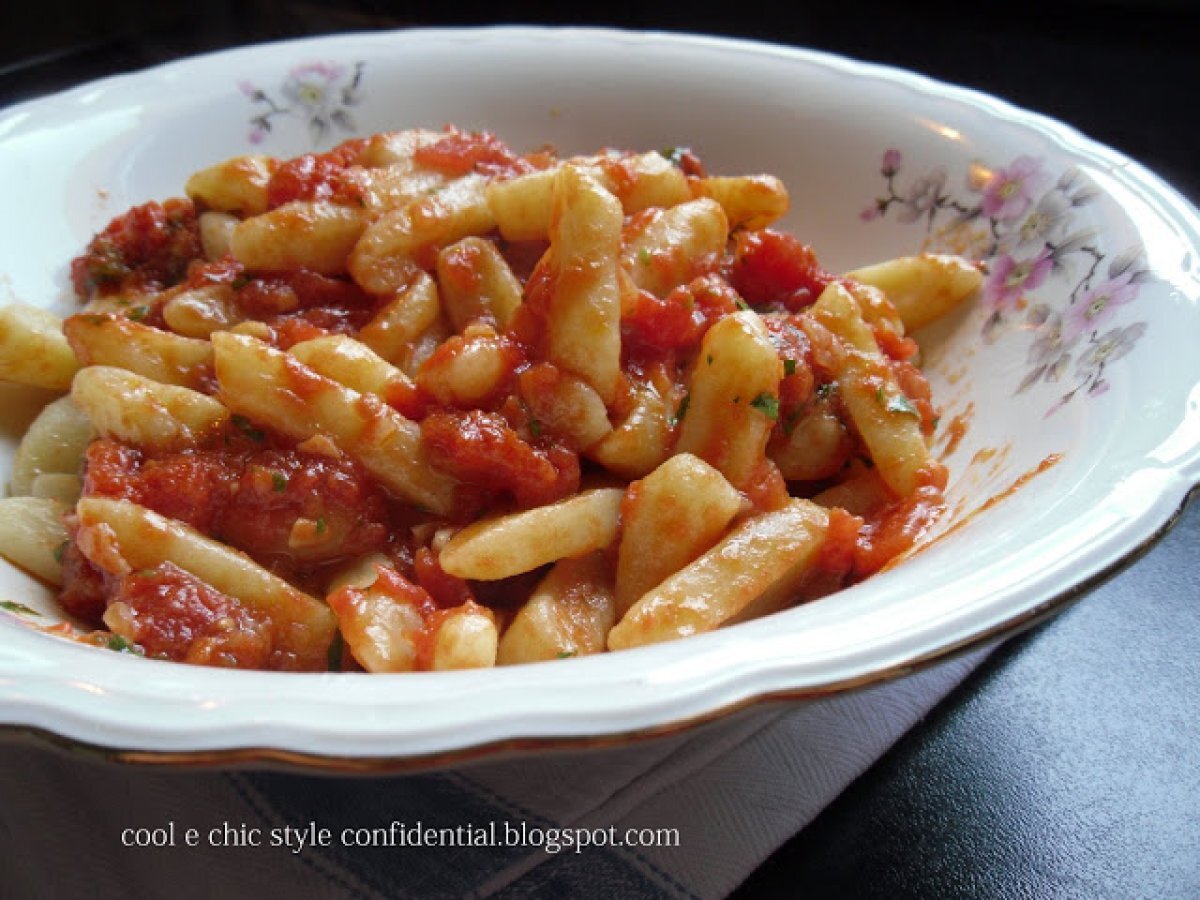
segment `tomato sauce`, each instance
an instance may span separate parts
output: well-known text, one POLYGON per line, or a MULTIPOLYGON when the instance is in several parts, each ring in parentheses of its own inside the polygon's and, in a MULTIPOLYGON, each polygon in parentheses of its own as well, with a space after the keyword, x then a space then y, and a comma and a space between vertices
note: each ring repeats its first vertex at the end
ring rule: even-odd
POLYGON ((910 363, 898 360, 894 360, 890 363, 892 374, 901 390, 917 410, 921 420, 922 431, 927 437, 932 435, 937 418, 936 412, 932 404, 932 392, 929 384, 923 373, 916 367, 910 363))
POLYGON ((100 627, 112 587, 108 576, 85 557, 72 539, 64 546, 62 554, 63 574, 63 587, 59 594, 59 600, 65 612, 93 627, 100 627))
POLYGON ((297 575, 342 559, 386 548, 390 541, 389 503, 384 493, 352 460, 275 447, 264 432, 238 420, 247 433, 227 436, 230 446, 150 456, 108 440, 95 440, 86 453, 85 494, 130 500, 229 543, 276 570, 297 575))
POLYGON ((710 274, 696 279, 671 291, 666 297, 661 299, 646 291, 638 291, 622 314, 622 336, 631 346, 631 352, 680 350, 697 347, 708 329, 722 317, 738 310, 739 297, 720 276, 710 274))
POLYGON ((330 310, 358 313, 369 319, 381 304, 379 299, 369 294, 353 282, 346 279, 327 276, 305 269, 299 269, 291 272, 261 273, 248 280, 238 291, 238 304, 248 315, 265 318, 275 314, 301 309, 308 310, 330 310))
MULTIPOLYGON (((1051 469, 1061 461, 1063 455, 1055 453, 1047 456, 1041 460, 1037 466, 1023 473, 1010 484, 1007 488, 988 498, 978 507, 964 514, 959 515, 956 509, 956 520, 934 539, 916 547, 916 551, 920 552, 938 543, 971 523, 976 517, 1013 496, 1036 477, 1051 469)), ((910 555, 895 555, 882 569, 889 569, 910 555)))
MULTIPOLYGON (((974 403, 969 403, 965 410, 952 418, 945 430, 946 442, 941 454, 940 458, 944 460, 956 451, 967 434, 969 424, 974 413, 974 403)), ((994 452, 982 455, 983 451, 979 451, 973 458, 971 462, 986 461, 994 452)))
POLYGON ((114 602, 124 605, 136 628, 135 641, 144 649, 147 656, 199 664, 239 668, 270 668, 273 645, 272 627, 265 618, 170 562, 166 562, 154 569, 135 572, 121 579, 114 602))
POLYGON ((898 335, 891 327, 873 326, 873 333, 877 343, 884 354, 894 360, 907 362, 917 354, 919 347, 913 339, 906 336, 898 335))
POLYGON ((797 316, 768 316, 763 320, 784 366, 784 375, 779 388, 780 411, 777 429, 783 431, 813 396, 816 385, 812 346, 797 316))
POLYGON ((195 262, 189 267, 185 283, 187 287, 196 289, 215 284, 227 284, 235 289, 235 302, 244 314, 267 324, 273 333, 271 342, 282 350, 302 341, 328 334, 353 334, 370 322, 387 300, 368 293, 348 278, 327 276, 307 269, 278 272, 247 272, 240 262, 228 256, 212 262, 195 262))
POLYGON ((362 170, 353 167, 354 162, 368 143, 364 138, 343 143, 325 154, 306 154, 285 162, 272 174, 267 187, 267 201, 269 210, 293 201, 327 201, 344 205, 364 205, 365 180, 362 170))
POLYGON ((152 202, 136 207, 113 219, 107 227, 93 238, 84 254, 71 262, 71 278, 77 297, 86 301, 96 295, 140 293, 163 289, 179 282, 186 276, 189 262, 203 255, 196 211, 190 200, 172 199, 164 203, 152 202))
POLYGON ((418 585, 425 590, 439 608, 452 608, 474 600, 475 596, 467 581, 450 575, 443 570, 436 554, 426 546, 415 552, 413 563, 413 571, 418 585))
POLYGON ((264 322, 272 329, 274 336, 272 342, 281 349, 287 349, 297 343, 327 334, 354 334, 372 320, 385 301, 368 294, 351 281, 327 276, 303 269, 284 273, 264 273, 245 281, 236 294, 237 303, 247 314, 264 322))
POLYGON ((523 302, 518 306, 509 323, 506 334, 518 344, 530 358, 544 358, 546 354, 546 322, 554 287, 554 282, 548 254, 544 254, 534 267, 525 285, 523 302))
POLYGON ((543 259, 548 248, 548 242, 544 240, 509 241, 501 238, 497 240, 497 246, 513 273, 523 284, 527 282, 538 262, 543 259))
POLYGON ((248 280, 243 265, 232 256, 228 255, 219 260, 211 261, 204 259, 196 259, 189 264, 184 284, 188 288, 197 289, 216 284, 229 284, 239 288, 248 280))
POLYGON ((839 579, 843 579, 853 572, 858 545, 859 535, 864 525, 863 517, 856 516, 839 507, 830 508, 826 536, 818 555, 818 566, 824 571, 833 575, 839 579))
POLYGON ((757 510, 765 512, 779 509, 786 505, 790 498, 787 485, 777 465, 770 458, 766 458, 758 465, 742 488, 743 492, 757 510))
MULTIPOLYGON (((439 608, 434 600, 424 588, 414 583, 397 570, 382 565, 377 571, 377 577, 369 589, 373 592, 383 594, 391 598, 411 605, 419 611, 425 620, 439 608)), ((356 588, 343 589, 352 593, 361 590, 356 588)))
POLYGON ((561 445, 552 443, 541 448, 523 440, 502 415, 475 410, 469 412, 447 411, 430 413, 421 423, 422 437, 435 464, 461 481, 498 494, 508 494, 519 507, 533 507, 561 499, 578 490, 580 474, 578 457, 561 445))
POLYGON ((452 129, 447 135, 435 143, 417 149, 413 156, 415 163, 453 177, 465 175, 473 172, 492 176, 509 177, 535 171, 534 165, 517 155, 491 132, 468 133, 452 129))
MULTIPOLYGON (((227 430, 201 446, 176 452, 154 452, 99 438, 86 450, 84 494, 130 500, 239 549, 276 574, 320 593, 336 569, 368 553, 384 553, 398 568, 383 567, 370 592, 346 587, 328 597, 346 635, 375 626, 378 594, 415 609, 424 624, 413 637, 417 668, 430 667, 438 630, 448 617, 478 601, 506 616, 529 596, 545 569, 497 582, 469 582, 445 573, 428 542, 446 524, 465 524, 487 511, 545 506, 580 490, 582 438, 566 435, 573 406, 551 426, 535 419, 535 398, 564 396, 560 371, 548 359, 547 317, 560 279, 581 273, 555 273, 546 240, 507 242, 487 232, 524 285, 523 298, 502 335, 469 333, 420 347, 418 363, 403 359, 416 384, 399 379, 383 398, 363 397, 359 410, 377 418, 384 402, 418 425, 429 464, 458 480, 452 512, 440 519, 397 500, 322 434, 298 446, 236 415, 227 430), (478 381, 485 396, 463 395, 476 359, 501 366, 478 381)), ((847 352, 840 339, 804 312, 834 279, 807 245, 783 232, 737 230, 724 251, 690 264, 677 248, 660 249, 635 262, 676 286, 662 296, 622 283, 620 385, 607 404, 610 424, 619 427, 648 388, 672 415, 663 430, 669 451, 685 414, 690 374, 711 361, 698 358, 705 334, 721 318, 748 308, 760 314, 781 363, 773 447, 788 438, 788 428, 819 403, 852 435, 853 427, 834 389, 847 352)), ((332 277, 309 271, 248 271, 234 259, 203 260, 195 206, 185 200, 139 205, 110 223, 71 266, 75 290, 83 299, 129 291, 148 296, 129 317, 162 328, 163 288, 228 285, 240 313, 263 324, 267 341, 281 350, 326 334, 356 335, 392 297, 367 293, 346 276, 332 277)), ((259 668, 284 667, 270 619, 169 563, 118 578, 94 566, 71 540, 63 550, 63 608, 96 628, 108 623, 153 656, 203 664, 259 668)), ((945 470, 934 464, 912 497, 866 501, 861 516, 833 508, 815 575, 805 588, 806 596, 871 576, 920 540, 944 508, 945 470)), ((356 140, 274 165, 266 188, 269 209, 295 201, 365 205, 369 174, 360 164, 368 141, 356 140)), ((553 163, 550 152, 519 156, 490 132, 450 130, 413 154, 416 165, 452 178, 474 173, 509 179, 553 163)), ((884 359, 869 375, 881 389, 902 391, 929 435, 936 420, 928 383, 915 365, 916 343, 894 331, 881 294, 869 318, 884 359)), ((463 244, 442 254, 441 240, 412 250, 413 261, 465 295, 482 290, 477 246, 463 244)), ((778 509, 789 501, 788 485, 769 455, 739 487, 757 512, 778 509)), ((637 191, 644 169, 634 154, 608 154, 599 163, 618 197, 637 191)), ((285 388, 303 400, 328 383, 289 357, 285 388)), ((697 196, 704 166, 689 150, 663 153, 683 171, 697 196)), ((703 455, 717 462, 728 455, 732 433, 718 429, 703 455)), ((625 243, 662 213, 652 209, 633 215, 625 224, 625 243)), ((846 455, 856 440, 843 434, 846 455)))
POLYGON ((792 235, 767 229, 755 232, 736 232, 734 253, 725 270, 730 283, 750 305, 777 304, 789 311, 796 312, 812 304, 834 277, 821 268, 813 251, 792 235))
POLYGON ((945 502, 940 488, 928 485, 919 488, 910 496, 888 507, 880 515, 869 517, 858 537, 853 570, 854 580, 862 580, 879 571, 893 558, 910 549, 920 538, 926 534, 945 509, 945 502))
POLYGON ((668 158, 672 160, 690 179, 707 177, 707 172, 700 158, 688 147, 677 147, 672 150, 668 158))
POLYGON ((938 463, 930 463, 920 473, 919 486, 910 497, 880 503, 876 508, 864 511, 862 515, 855 515, 836 507, 830 510, 827 536, 819 557, 819 566, 825 572, 845 581, 855 582, 863 580, 887 567, 893 560, 913 547, 932 527, 945 511, 946 503, 943 495, 949 472, 938 463))

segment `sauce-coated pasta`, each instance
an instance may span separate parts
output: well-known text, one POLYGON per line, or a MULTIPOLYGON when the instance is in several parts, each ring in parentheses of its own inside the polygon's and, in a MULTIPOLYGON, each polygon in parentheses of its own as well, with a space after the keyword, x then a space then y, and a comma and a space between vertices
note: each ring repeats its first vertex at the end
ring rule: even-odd
POLYGON ((48 406, 22 442, 12 498, 0 501, 0 553, 58 587, 61 604, 92 641, 168 660, 242 668, 392 672, 469 668, 571 657, 684 637, 822 596, 871 575, 915 543, 942 511, 946 472, 927 452, 937 415, 908 330, 941 314, 979 287, 974 267, 948 256, 891 260, 838 277, 822 268, 811 248, 772 225, 787 212, 787 188, 772 175, 710 175, 690 150, 561 158, 547 149, 520 156, 493 135, 447 130, 386 133, 287 161, 254 155, 218 163, 187 180, 187 198, 147 203, 114 219, 70 266, 82 310, 63 322, 31 308, 0 309, 0 377, 70 393, 48 406))

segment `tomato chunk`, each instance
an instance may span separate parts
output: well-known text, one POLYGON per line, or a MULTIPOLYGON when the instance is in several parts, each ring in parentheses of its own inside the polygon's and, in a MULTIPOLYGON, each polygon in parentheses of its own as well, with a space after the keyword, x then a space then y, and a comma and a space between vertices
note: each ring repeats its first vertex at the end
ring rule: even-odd
POLYGON ((818 565, 822 570, 839 578, 843 578, 853 571, 859 536, 864 523, 862 518, 851 514, 839 507, 830 508, 826 536, 818 556, 818 565))
POLYGON ((418 583, 430 596, 439 608, 446 609, 456 607, 475 599, 473 592, 466 580, 448 574, 441 567, 437 555, 428 548, 420 548, 414 556, 414 573, 418 583))
POLYGON ((763 320, 784 366, 784 377, 780 384, 780 425, 786 424, 812 397, 815 385, 812 348, 799 316, 767 316, 763 320))
POLYGON ((274 208, 290 201, 329 201, 346 205, 361 205, 364 197, 365 179, 361 169, 352 168, 353 163, 368 141, 361 139, 346 142, 325 154, 305 154, 285 162, 273 173, 267 188, 268 208, 274 208))
POLYGON ((285 349, 301 341, 328 334, 354 334, 373 318, 381 302, 349 280, 329 277, 308 270, 301 269, 291 272, 264 273, 247 281, 237 292, 237 303, 249 316, 261 319, 273 329, 276 345, 285 349))
POLYGON ((937 416, 932 401, 932 391, 926 378, 921 371, 910 363, 902 361, 892 361, 891 368, 894 376, 901 389, 908 399, 916 408, 921 418, 923 432, 927 435, 932 434, 937 416))
MULTIPOLYGON (((182 522, 249 553, 259 561, 287 571, 382 549, 388 543, 388 507, 382 490, 351 460, 267 447, 249 449, 230 447, 165 454, 150 458, 114 442, 101 439, 92 443, 86 458, 85 493, 127 499, 182 522)), ((254 435, 245 442, 266 441, 266 436, 248 427, 254 435)))
POLYGON ((58 599, 66 613, 94 627, 100 628, 110 589, 107 576, 84 556, 72 540, 65 547, 62 554, 63 571, 62 588, 58 599))
POLYGON ((493 176, 511 176, 534 171, 535 167, 517 155, 492 133, 487 131, 474 133, 453 130, 436 143, 418 148, 412 157, 416 163, 451 176, 460 176, 475 172, 493 176))
POLYGON ((792 235, 767 229, 761 231, 737 233, 734 256, 728 272, 730 282, 751 306, 775 303, 790 311, 798 311, 814 302, 833 277, 821 268, 813 251, 792 235))
POLYGON ((688 350, 697 347, 708 329, 722 317, 736 311, 742 301, 735 290, 718 274, 711 273, 696 278, 689 283, 678 287, 661 299, 646 291, 640 291, 622 314, 622 351, 627 362, 634 362, 638 368, 645 368, 655 360, 668 358, 672 352, 688 350))
POLYGON ((80 299, 87 300, 97 293, 143 292, 157 290, 179 283, 186 275, 189 262, 203 255, 195 207, 189 200, 171 199, 164 203, 152 202, 133 208, 115 219, 90 242, 84 254, 71 262, 71 275, 74 288, 80 299))
POLYGON ((166 561, 155 569, 133 573, 122 579, 114 602, 123 604, 122 616, 134 629, 133 639, 145 649, 147 655, 178 661, 236 668, 269 668, 273 645, 270 624, 243 605, 171 563, 166 561))
POLYGON ((912 496, 890 506, 879 515, 869 519, 858 535, 854 561, 854 579, 860 580, 876 573, 893 558, 906 551, 934 524, 946 507, 940 486, 927 484, 917 489, 912 496))
POLYGON ((422 436, 436 465, 466 483, 509 493, 520 507, 544 505, 578 490, 579 468, 577 455, 555 444, 544 450, 525 442, 500 414, 475 411, 462 413, 443 411, 430 414, 421 423, 422 436))

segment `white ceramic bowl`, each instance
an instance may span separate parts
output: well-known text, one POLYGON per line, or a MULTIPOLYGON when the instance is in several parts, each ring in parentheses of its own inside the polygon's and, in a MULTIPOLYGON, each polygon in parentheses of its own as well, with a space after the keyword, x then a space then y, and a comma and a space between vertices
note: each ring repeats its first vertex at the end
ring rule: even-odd
MULTIPOLYGON (((177 195, 190 171, 254 147, 284 157, 358 133, 446 123, 492 130, 521 150, 549 142, 563 151, 691 145, 713 172, 779 174, 790 185, 794 209, 785 222, 835 271, 934 245, 988 258, 991 272, 983 297, 924 338, 932 384, 944 411, 938 451, 945 454, 951 422, 968 422, 964 437, 945 458, 953 477, 943 536, 904 564, 840 594, 775 616, 671 644, 612 655, 487 671, 387 676, 232 672, 128 658, 50 637, 0 614, 0 722, 119 752, 119 758, 172 760, 270 758, 351 768, 368 762, 447 761, 491 748, 605 740, 669 729, 769 696, 814 696, 888 677, 1037 619, 1147 545, 1176 513, 1200 474, 1200 358, 1193 345, 1200 328, 1200 227, 1195 210, 1147 170, 1058 123, 985 96, 905 73, 802 50, 674 35, 503 28, 358 35, 235 50, 100 82, 0 112, 0 218, 9 237, 0 247, 1 298, 70 309, 66 263, 110 217, 137 202, 177 195)), ((47 592, 12 567, 2 567, 0 596, 55 615, 47 592)), ((5 434, 2 466, 10 462, 16 432, 5 434)))

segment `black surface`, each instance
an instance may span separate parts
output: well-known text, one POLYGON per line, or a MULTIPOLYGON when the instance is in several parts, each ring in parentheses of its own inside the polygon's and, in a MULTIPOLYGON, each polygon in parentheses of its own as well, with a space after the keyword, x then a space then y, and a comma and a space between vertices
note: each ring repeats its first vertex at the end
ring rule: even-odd
MULTIPOLYGON (((1006 646, 802 833, 778 851, 738 892, 738 898, 803 896, 1200 897, 1200 510, 1194 507, 1159 548, 1063 616, 1006 646)), ((188 11, 126 2, 86 5, 54 1, 12 9, 0 37, 0 103, 32 96, 96 77, 219 47, 289 36, 402 25, 513 21, 582 22, 734 34, 803 45, 894 64, 982 89, 1063 119, 1149 165, 1196 200, 1200 195, 1200 138, 1196 98, 1200 83, 1200 15, 1192 2, 1052 2, 1013 5, 851 4, 726 5, 727 13, 676 13, 660 5, 580 9, 553 4, 494 7, 486 14, 459 7, 441 13, 380 2, 331 3, 208 2, 188 11)))
POLYGON ((1200 541, 1200 505, 1193 505, 1173 532, 1146 558, 1045 626, 1008 644, 797 837, 788 843, 741 888, 738 898, 791 896, 798 885, 808 897, 1200 897, 1200 654, 1200 581, 1196 568, 1200 541))

